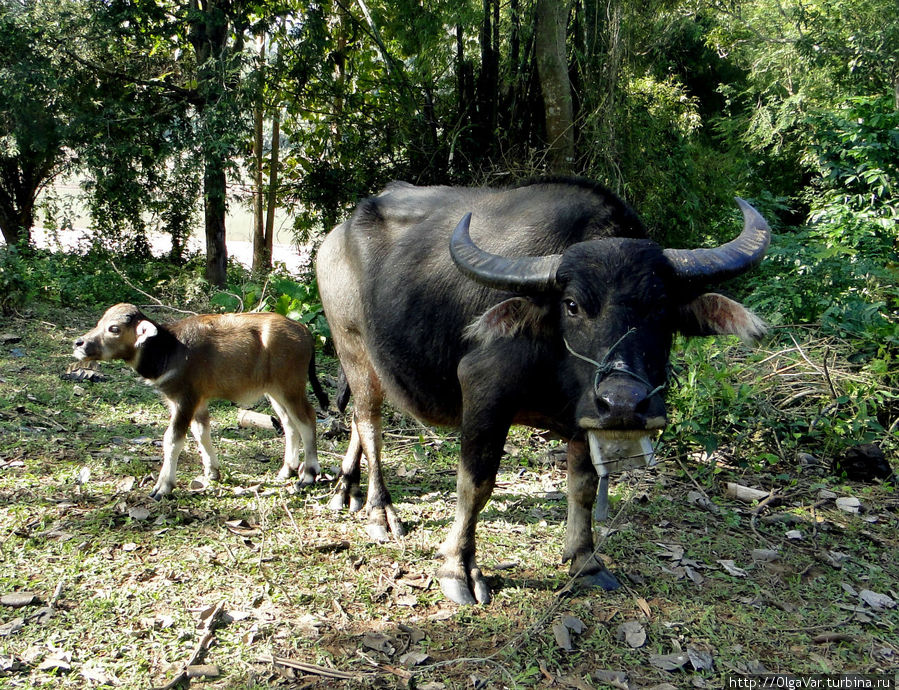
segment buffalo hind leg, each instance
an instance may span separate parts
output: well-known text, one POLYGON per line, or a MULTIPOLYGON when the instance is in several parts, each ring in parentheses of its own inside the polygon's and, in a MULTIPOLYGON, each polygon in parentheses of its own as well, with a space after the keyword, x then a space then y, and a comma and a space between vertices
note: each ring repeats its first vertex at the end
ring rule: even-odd
POLYGON ((368 518, 367 531, 371 539, 378 542, 390 541, 390 533, 397 537, 404 536, 405 530, 393 507, 391 497, 384 481, 381 465, 382 430, 381 425, 381 408, 383 397, 380 381, 368 361, 353 354, 364 351, 360 343, 355 343, 356 349, 349 352, 338 350, 349 387, 355 398, 355 404, 349 448, 343 462, 337 493, 328 505, 338 510, 347 505, 351 511, 356 509, 361 497, 360 484, 361 473, 360 464, 362 454, 367 458, 369 472, 368 493, 365 505, 368 518))
POLYGON ((568 496, 568 516, 563 557, 563 562, 571 561, 569 572, 579 585, 593 587, 597 586, 607 591, 615 590, 621 585, 596 555, 592 535, 592 512, 597 490, 598 477, 591 461, 588 446, 583 437, 569 440, 567 454, 568 496))
POLYGON ((376 413, 362 416, 357 413, 354 424, 359 434, 362 450, 368 462, 369 477, 366 504, 368 519, 366 530, 370 538, 376 542, 385 542, 390 540, 390 532, 396 537, 405 536, 405 529, 394 508, 391 497, 384 480, 381 464, 382 435, 380 411, 376 413))
POLYGON ((360 484, 361 480, 361 464, 362 448, 359 433, 354 419, 351 424, 351 435, 348 448, 340 469, 336 492, 330 501, 328 507, 334 511, 339 511, 346 507, 351 512, 358 512, 364 505, 360 484))

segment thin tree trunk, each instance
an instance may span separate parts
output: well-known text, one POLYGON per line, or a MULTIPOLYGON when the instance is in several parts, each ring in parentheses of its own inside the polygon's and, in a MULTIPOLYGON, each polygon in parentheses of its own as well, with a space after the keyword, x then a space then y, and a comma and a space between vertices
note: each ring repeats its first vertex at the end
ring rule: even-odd
POLYGON ((265 234, 265 244, 268 268, 271 269, 271 259, 273 251, 273 245, 275 212, 277 201, 277 192, 279 181, 280 119, 280 109, 276 108, 273 115, 273 127, 271 145, 269 180, 265 234))
MULTIPOLYGON (((262 272, 270 268, 270 258, 268 261, 265 252, 266 245, 265 238, 264 213, 263 160, 263 141, 264 105, 262 92, 264 88, 264 78, 260 82, 260 92, 257 105, 254 114, 254 150, 253 155, 255 167, 254 178, 254 223, 252 271, 257 272, 262 272)), ((264 69, 265 49, 265 41, 264 36, 260 41, 260 53, 259 58, 260 70, 264 69)))
POLYGON ((574 168, 574 139, 572 101, 567 63, 566 42, 566 31, 570 2, 557 0, 536 0, 536 47, 537 67, 543 96, 547 141, 547 168, 554 173, 569 173, 574 168))
POLYGON ((227 276, 227 255, 225 222, 226 212, 226 178, 224 161, 219 158, 213 157, 206 160, 204 172, 204 200, 206 244, 206 268, 205 277, 210 284, 219 287, 225 287, 227 276))

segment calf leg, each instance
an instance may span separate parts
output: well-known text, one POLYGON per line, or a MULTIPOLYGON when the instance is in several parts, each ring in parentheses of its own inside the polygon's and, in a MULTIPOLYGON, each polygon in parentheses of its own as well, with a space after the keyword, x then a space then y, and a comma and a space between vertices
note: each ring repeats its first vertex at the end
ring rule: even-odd
POLYGON ((173 403, 171 420, 163 438, 164 460, 157 481, 149 496, 155 500, 158 500, 172 492, 176 481, 176 474, 178 458, 183 448, 187 431, 190 426, 194 411, 194 405, 178 404, 173 403))
POLYGON ((220 464, 211 439, 209 411, 204 404, 195 414, 190 426, 193 435, 198 444, 203 464, 205 478, 210 481, 217 481, 220 477, 220 464))
POLYGON ((590 459, 589 449, 586 442, 582 437, 569 440, 567 454, 568 496, 568 516, 563 557, 563 562, 572 561, 568 572, 581 584, 587 586, 598 586, 607 591, 615 590, 620 586, 617 580, 605 567, 601 560, 595 555, 592 531, 592 511, 597 489, 598 477, 590 459))

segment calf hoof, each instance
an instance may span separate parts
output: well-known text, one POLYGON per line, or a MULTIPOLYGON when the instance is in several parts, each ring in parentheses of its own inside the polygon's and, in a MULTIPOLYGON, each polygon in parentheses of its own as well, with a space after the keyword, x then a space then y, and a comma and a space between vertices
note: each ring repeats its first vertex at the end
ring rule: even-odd
POLYGON ((338 491, 331 499, 328 504, 328 508, 334 512, 338 512, 342 510, 346 507, 350 513, 358 512, 364 506, 364 502, 360 496, 348 496, 342 491, 338 491))
POLYGON ((480 572, 477 568, 472 573, 472 586, 465 580, 453 577, 438 577, 443 595, 455 603, 462 605, 489 604, 492 598, 490 589, 480 572))
POLYGON ((283 464, 276 476, 278 480, 284 480, 289 479, 296 474, 296 470, 292 470, 291 468, 283 464))
POLYGON ((164 497, 170 495, 174 489, 174 485, 169 485, 166 483, 160 483, 158 480, 156 484, 148 496, 155 501, 159 501, 164 497))
POLYGON ((315 484, 315 477, 308 478, 306 477, 300 477, 292 486, 293 490, 297 492, 307 489, 311 487, 315 484))
POLYGON ((620 583, 614 575, 606 569, 597 572, 584 575, 578 577, 576 582, 580 587, 589 588, 599 587, 605 591, 613 591, 620 588, 620 583))

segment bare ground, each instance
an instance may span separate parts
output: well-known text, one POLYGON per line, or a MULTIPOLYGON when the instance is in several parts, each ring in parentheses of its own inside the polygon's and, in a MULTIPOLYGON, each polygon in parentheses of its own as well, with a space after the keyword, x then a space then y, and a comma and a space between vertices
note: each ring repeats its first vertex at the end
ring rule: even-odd
MULTIPOLYGON (((385 460, 389 488, 410 535, 381 546, 366 541, 363 516, 327 511, 332 486, 326 481, 299 495, 273 478, 284 446, 273 432, 237 427, 235 407, 223 404, 213 410, 214 438, 226 468, 224 479, 210 488, 190 485, 200 466, 193 452, 184 452, 175 497, 156 504, 146 497, 159 464, 166 411, 153 392, 120 363, 102 366, 106 382, 63 381, 72 340, 91 325, 96 315, 42 309, 24 318, 0 319, 0 374, 0 595, 13 596, 0 606, 0 687, 162 687, 176 679, 190 658, 210 667, 192 683, 211 688, 512 688, 643 688, 726 687, 729 679, 761 672, 894 674, 899 667, 898 500, 890 486, 834 479, 825 464, 747 465, 756 449, 749 443, 712 458, 666 456, 658 468, 624 475, 614 483, 612 517, 597 540, 604 557, 625 585, 618 592, 573 591, 560 557, 565 513, 565 469, 544 460, 558 444, 522 428, 511 435, 495 494, 478 527, 480 560, 494 587, 495 601, 487 607, 459 608, 444 601, 434 580, 435 553, 453 516, 456 436, 429 429, 390 411, 385 460), (728 481, 774 493, 769 501, 748 504, 725 495, 728 481)), ((334 412, 322 426, 323 464, 336 466, 347 441, 334 412)))

